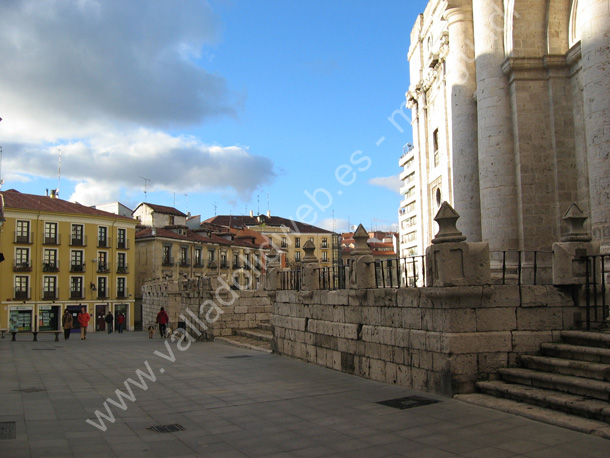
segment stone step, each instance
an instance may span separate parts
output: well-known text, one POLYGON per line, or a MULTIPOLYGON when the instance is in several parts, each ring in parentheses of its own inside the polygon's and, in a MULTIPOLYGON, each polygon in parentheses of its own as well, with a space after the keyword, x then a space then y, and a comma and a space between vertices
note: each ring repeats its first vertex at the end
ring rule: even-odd
POLYGON ((569 414, 520 402, 479 393, 474 393, 470 394, 461 394, 453 397, 458 400, 524 417, 588 434, 610 439, 610 427, 607 423, 589 419, 577 417, 569 414))
POLYGON ((574 415, 605 422, 610 423, 610 405, 605 401, 549 390, 527 386, 508 383, 498 380, 496 381, 485 381, 477 382, 476 386, 483 393, 501 397, 563 412, 574 415))
POLYGON ((258 328, 262 330, 272 331, 272 326, 270 322, 261 322, 259 323, 258 324, 258 328))
POLYGON ((541 351, 545 356, 557 357, 575 360, 585 361, 604 364, 610 364, 610 349, 598 347, 591 347, 558 343, 545 343, 541 345, 541 351))
POLYGON ((562 331, 560 335, 563 342, 574 345, 587 346, 591 347, 610 348, 610 332, 601 332, 579 331, 562 331))
POLYGON ((523 355, 520 359, 522 366, 528 369, 539 371, 591 379, 610 382, 610 364, 604 364, 582 361, 544 356, 523 355))
POLYGON ((273 338, 272 332, 268 330, 258 329, 239 329, 234 331, 236 336, 241 336, 256 340, 271 342, 273 338))
POLYGON ((272 353, 271 342, 263 341, 256 339, 251 339, 247 337, 234 335, 235 336, 216 337, 213 342, 217 342, 230 345, 241 348, 245 348, 262 352, 268 353, 272 353))
POLYGON ((502 380, 507 382, 551 390, 555 390, 563 392, 602 400, 606 401, 610 400, 610 383, 602 381, 564 375, 547 373, 529 369, 517 368, 509 368, 507 369, 499 369, 498 372, 502 380))

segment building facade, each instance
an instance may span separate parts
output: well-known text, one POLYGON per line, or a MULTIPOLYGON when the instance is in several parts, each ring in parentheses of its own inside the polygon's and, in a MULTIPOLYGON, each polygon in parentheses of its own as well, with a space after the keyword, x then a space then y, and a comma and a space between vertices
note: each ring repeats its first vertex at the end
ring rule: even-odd
POLYGON ((407 94, 407 106, 412 110, 413 150, 404 152, 399 162, 402 168, 401 243, 407 253, 409 237, 420 237, 411 246, 423 251, 430 243, 437 229, 433 219, 442 201, 448 201, 461 216, 458 227, 470 241, 488 241, 492 250, 549 250, 567 229, 561 217, 574 201, 589 215, 588 225, 594 239, 607 248, 610 244, 610 163, 607 156, 610 149, 610 54, 610 14, 607 0, 432 0, 413 28, 409 53, 411 85, 407 94))
POLYGON ((126 317, 127 330, 134 329, 134 247, 136 220, 62 200, 55 197, 24 194, 14 190, 3 191, 5 221, 0 234, 0 246, 5 259, 0 265, 0 328, 21 331, 61 330, 61 316, 66 308, 75 316, 83 305, 92 317, 89 331, 105 331, 104 315, 123 313, 126 317))
POLYGON ((246 229, 261 234, 265 240, 261 245, 269 248, 273 247, 281 255, 282 267, 299 267, 305 254, 302 246, 310 239, 315 245, 314 254, 320 262, 321 267, 331 267, 341 262, 340 247, 340 235, 328 230, 278 216, 273 216, 269 213, 254 216, 251 212, 250 215, 220 215, 207 219, 206 223, 224 227, 231 230, 240 229, 246 229))

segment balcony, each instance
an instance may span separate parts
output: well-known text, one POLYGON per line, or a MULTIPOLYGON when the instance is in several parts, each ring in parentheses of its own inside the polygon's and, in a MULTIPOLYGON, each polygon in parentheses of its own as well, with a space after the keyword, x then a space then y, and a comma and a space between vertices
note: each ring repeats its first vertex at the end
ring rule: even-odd
POLYGON ((204 264, 200 261, 195 261, 195 262, 193 266, 195 268, 203 268, 204 266, 204 264))
POLYGON ((14 242, 20 244, 31 244, 34 236, 34 232, 25 233, 27 234, 15 232, 14 242))
POLYGON ((77 272, 81 273, 86 271, 85 268, 85 264, 71 264, 70 268, 70 272, 77 272))
POLYGON ((45 236, 43 240, 43 245, 60 245, 61 243, 61 239, 60 234, 57 234, 53 236, 45 236))
POLYGON ((49 262, 43 263, 43 264, 42 268, 43 272, 58 272, 59 270, 59 264, 56 260, 55 262, 49 262))
POLYGON ((117 274, 128 274, 128 266, 125 264, 119 264, 117 267, 117 274))
POLYGON ((117 299, 123 299, 128 297, 128 290, 125 288, 121 289, 118 289, 116 295, 117 299))
POLYGON ((104 288, 105 289, 98 289, 97 294, 97 299, 106 299, 109 297, 108 294, 108 290, 104 288))
POLYGON ((83 290, 81 289, 77 290, 71 290, 70 293, 70 299, 84 299, 83 290))
POLYGON ((129 249, 129 245, 128 240, 118 240, 117 243, 117 249, 129 249))
POLYGON ((97 267, 97 273, 110 273, 111 269, 110 268, 110 264, 106 262, 98 262, 97 267))
POLYGON ((110 248, 111 246, 111 242, 109 237, 105 238, 98 238, 97 243, 97 247, 100 248, 110 248))
POLYGON ((167 267, 169 267, 174 266, 174 262, 173 258, 164 257, 162 260, 162 266, 167 267))
POLYGON ((236 270, 240 268, 241 267, 239 263, 238 262, 234 262, 232 265, 232 269, 236 270))
POLYGON ((85 236, 75 237, 73 236, 70 241, 70 246, 76 246, 83 247, 87 246, 87 237, 85 236))
POLYGON ((24 288, 15 288, 14 295, 14 300, 20 300, 24 301, 30 299, 30 288, 22 289, 24 288))
POLYGON ((222 261, 224 262, 221 262, 220 267, 222 269, 229 269, 229 265, 226 261, 222 261))
POLYGON ((57 300, 59 295, 57 289, 51 289, 53 290, 44 291, 43 294, 43 300, 57 300))
POLYGON ((29 261, 23 262, 17 262, 17 260, 14 264, 13 269, 14 272, 30 272, 32 271, 32 267, 30 262, 29 261))
POLYGON ((181 260, 179 263, 179 267, 190 267, 191 264, 190 263, 188 260, 181 260))
POLYGON ((218 265, 216 261, 214 260, 208 262, 208 268, 216 268, 218 265))

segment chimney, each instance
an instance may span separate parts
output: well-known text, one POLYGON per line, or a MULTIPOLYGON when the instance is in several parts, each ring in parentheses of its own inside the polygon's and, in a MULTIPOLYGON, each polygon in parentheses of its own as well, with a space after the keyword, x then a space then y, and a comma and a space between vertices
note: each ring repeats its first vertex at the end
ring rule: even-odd
POLYGON ((271 213, 269 209, 267 212, 267 217, 271 217, 271 213))
POLYGON ((253 210, 251 210, 249 214, 250 217, 253 217, 253 210))
POLYGON ((50 193, 50 197, 53 199, 56 199, 57 197, 57 193, 56 189, 51 189, 50 193))

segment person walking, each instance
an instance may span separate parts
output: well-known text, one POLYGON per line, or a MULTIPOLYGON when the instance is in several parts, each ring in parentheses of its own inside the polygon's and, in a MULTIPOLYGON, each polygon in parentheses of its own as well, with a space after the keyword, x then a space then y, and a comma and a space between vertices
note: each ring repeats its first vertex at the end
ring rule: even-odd
POLYGON ((77 319, 80 326, 81 334, 81 340, 86 340, 87 330, 88 324, 89 326, 90 316, 87 312, 86 307, 82 306, 81 311, 78 315, 77 319))
POLYGON ((71 313, 69 312, 67 308, 66 308, 62 317, 62 324, 64 331, 64 336, 65 340, 68 340, 70 336, 71 329, 73 328, 73 317, 71 313))
POLYGON ((119 313, 116 320, 117 322, 117 329, 119 333, 122 333, 124 328, 125 320, 125 315, 121 312, 119 312, 119 313))
POLYGON ((159 325, 159 330, 162 338, 166 337, 166 331, 169 318, 168 314, 165 312, 164 307, 161 307, 160 312, 157 314, 156 321, 159 325))
POLYGON ((110 311, 109 311, 105 318, 105 324, 106 322, 108 334, 111 334, 113 331, 113 324, 114 318, 110 311))

